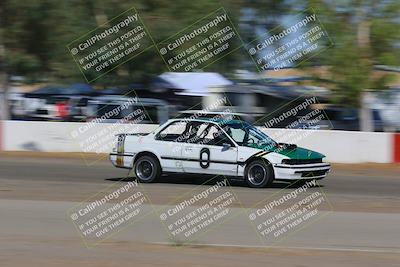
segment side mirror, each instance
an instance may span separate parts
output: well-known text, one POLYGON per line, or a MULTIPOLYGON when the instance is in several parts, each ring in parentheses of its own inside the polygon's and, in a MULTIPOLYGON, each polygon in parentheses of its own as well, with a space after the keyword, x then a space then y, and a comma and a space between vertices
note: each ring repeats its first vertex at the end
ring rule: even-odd
POLYGON ((222 151, 225 151, 230 149, 231 148, 231 144, 227 143, 223 143, 223 146, 222 151))

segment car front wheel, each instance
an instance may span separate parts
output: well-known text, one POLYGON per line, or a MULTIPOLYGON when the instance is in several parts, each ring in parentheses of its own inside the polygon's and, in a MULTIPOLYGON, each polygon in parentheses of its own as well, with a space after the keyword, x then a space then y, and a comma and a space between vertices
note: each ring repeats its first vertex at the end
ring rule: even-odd
POLYGON ((142 156, 135 162, 134 167, 135 176, 139 181, 140 182, 145 183, 149 183, 153 182, 160 176, 161 172, 161 168, 159 163, 158 160, 153 157, 149 156, 142 156))
POLYGON ((263 160, 256 160, 251 162, 246 166, 245 173, 245 179, 248 185, 253 188, 260 188, 265 187, 271 184, 273 180, 273 170, 269 163, 263 160))

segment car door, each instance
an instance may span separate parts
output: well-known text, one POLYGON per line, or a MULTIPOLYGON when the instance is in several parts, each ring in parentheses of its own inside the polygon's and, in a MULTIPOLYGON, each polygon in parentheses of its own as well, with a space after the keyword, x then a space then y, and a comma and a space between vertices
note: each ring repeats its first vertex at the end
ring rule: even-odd
POLYGON ((163 171, 170 172, 183 172, 183 169, 181 157, 182 151, 184 134, 187 126, 187 122, 183 121, 174 121, 168 125, 158 133, 156 135, 154 138, 155 140, 153 144, 154 148, 157 152, 161 159, 161 166, 163 171))
POLYGON ((210 123, 203 123, 199 128, 196 135, 191 138, 186 140, 182 148, 182 161, 184 172, 189 173, 196 173, 237 176, 237 148, 221 129, 216 124, 210 123))

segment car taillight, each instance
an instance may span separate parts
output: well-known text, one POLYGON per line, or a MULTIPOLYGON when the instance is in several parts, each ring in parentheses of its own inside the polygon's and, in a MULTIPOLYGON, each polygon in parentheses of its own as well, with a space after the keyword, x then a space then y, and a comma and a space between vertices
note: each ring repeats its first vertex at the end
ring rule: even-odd
POLYGON ((116 149, 118 153, 124 153, 124 147, 125 135, 118 135, 117 146, 116 144, 116 149))

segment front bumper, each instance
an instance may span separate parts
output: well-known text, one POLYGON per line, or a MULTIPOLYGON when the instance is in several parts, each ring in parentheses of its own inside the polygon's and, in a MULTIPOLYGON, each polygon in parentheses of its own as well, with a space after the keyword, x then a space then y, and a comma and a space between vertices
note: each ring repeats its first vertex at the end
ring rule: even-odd
POLYGON ((294 180, 321 179, 327 176, 330 171, 331 167, 329 163, 318 163, 314 164, 303 164, 299 165, 279 164, 275 164, 273 165, 275 177, 276 180, 294 180))

